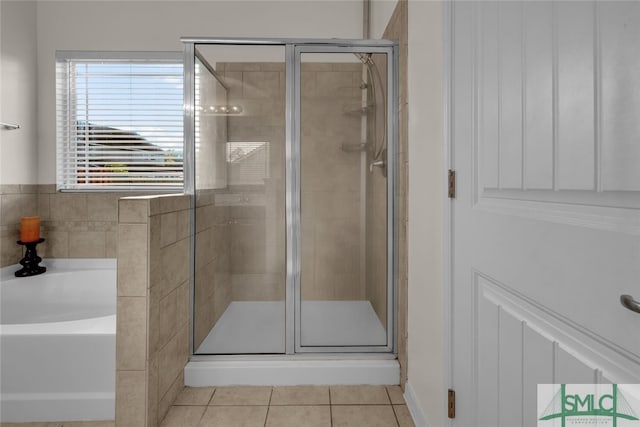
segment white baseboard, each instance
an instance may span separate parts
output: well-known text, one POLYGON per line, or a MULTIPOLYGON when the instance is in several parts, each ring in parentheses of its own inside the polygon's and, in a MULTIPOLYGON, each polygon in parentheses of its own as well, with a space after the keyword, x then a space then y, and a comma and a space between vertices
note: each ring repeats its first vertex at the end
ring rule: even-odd
POLYGON ((210 361, 190 361, 184 369, 185 385, 198 387, 211 386, 240 385, 270 385, 274 386, 295 385, 357 385, 361 384, 376 385, 392 385, 399 384, 399 365, 397 360, 298 360, 294 361, 270 360, 210 361))
POLYGON ((424 413, 416 398, 415 393, 410 383, 408 381, 405 385, 405 390, 404 397, 409 411, 413 419, 414 423, 416 427, 430 427, 430 426, 424 413))
POLYGON ((0 423, 18 422, 66 421, 115 420, 115 398, 114 393, 4 393, 0 395, 0 423))

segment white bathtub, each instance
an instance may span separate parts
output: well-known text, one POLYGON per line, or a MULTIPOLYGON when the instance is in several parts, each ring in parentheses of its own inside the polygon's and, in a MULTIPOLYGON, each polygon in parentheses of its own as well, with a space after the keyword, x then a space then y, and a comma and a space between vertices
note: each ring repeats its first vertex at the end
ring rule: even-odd
POLYGON ((20 265, 0 269, 0 422, 90 420, 114 419, 115 400, 116 266, 116 259, 48 259, 42 262, 48 269, 43 275, 17 279, 14 274, 20 265))

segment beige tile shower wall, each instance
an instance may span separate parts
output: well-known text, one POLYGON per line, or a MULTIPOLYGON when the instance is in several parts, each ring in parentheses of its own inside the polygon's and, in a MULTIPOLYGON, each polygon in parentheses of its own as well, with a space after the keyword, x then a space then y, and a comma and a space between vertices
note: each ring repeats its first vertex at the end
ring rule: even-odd
POLYGON ((406 0, 399 0, 382 38, 399 41, 400 52, 399 57, 399 111, 398 180, 398 228, 399 232, 398 241, 398 326, 398 357, 401 368, 401 384, 403 388, 407 378, 407 331, 408 297, 407 292, 408 286, 407 227, 408 161, 408 113, 407 109, 408 101, 407 97, 408 79, 407 75, 408 53, 408 4, 406 0))
MULTIPOLYGON (((360 142, 360 115, 357 110, 360 100, 361 65, 357 63, 304 63, 302 69, 303 136, 302 199, 302 275, 303 299, 364 299, 359 270, 361 251, 359 243, 360 217, 360 154, 343 151, 340 146, 360 142)), ((284 105, 285 101, 285 76, 283 63, 219 63, 215 66, 230 88, 228 94, 229 104, 243 106, 244 115, 228 117, 228 141, 266 141, 269 147, 269 178, 261 185, 237 185, 235 170, 229 172, 230 268, 233 300, 283 300, 285 277, 284 149, 285 135, 284 105)))
POLYGON ((33 216, 38 214, 38 185, 0 185, 0 267, 17 264, 23 255, 23 247, 16 244, 20 237, 20 219, 24 216, 33 216))
MULTIPOLYGON (((387 318, 387 190, 387 179, 383 174, 383 168, 376 167, 367 174, 366 187, 366 264, 365 275, 366 297, 372 305, 382 324, 386 326, 387 318)), ((372 56, 375 67, 368 76, 369 82, 367 94, 368 103, 376 107, 369 110, 367 118, 367 138, 370 148, 367 152, 367 164, 382 160, 384 156, 383 150, 387 148, 386 129, 386 107, 383 103, 389 91, 386 84, 387 74, 387 60, 386 55, 376 54, 372 56)))
POLYGON ((118 285, 116 351, 116 426, 121 427, 157 426, 184 384, 183 369, 187 361, 189 352, 189 197, 185 195, 130 197, 121 199, 119 203, 118 240, 118 285))
POLYGON ((194 316, 194 349, 198 348, 215 323, 226 309, 231 301, 231 288, 229 252, 230 242, 229 219, 229 207, 216 204, 216 194, 221 193, 214 190, 197 190, 196 209, 195 285, 194 316))
POLYGON ((361 63, 315 63, 305 62, 301 68, 301 218, 301 276, 302 298, 306 300, 360 300, 366 298, 360 275, 360 257, 364 248, 360 248, 360 187, 361 155, 359 151, 350 152, 342 149, 343 144, 358 144, 361 140, 360 90, 362 67, 361 63))
POLYGON ((236 63, 217 63, 216 67, 229 87, 227 95, 230 105, 240 105, 243 109, 242 115, 228 117, 228 142, 264 142, 263 148, 239 164, 229 164, 228 187, 223 203, 229 207, 230 264, 232 301, 284 300, 285 282, 285 213, 284 208, 285 114, 285 69, 284 62, 236 63), (247 173, 255 166, 268 162, 268 177, 251 182, 247 173))
MULTIPOLYGON (((214 298, 214 280, 204 278, 215 274, 214 259, 224 260, 223 265, 228 261, 231 284, 231 300, 284 300, 285 266, 284 157, 285 128, 284 113, 285 76, 283 63, 215 63, 216 69, 229 87, 227 94, 229 105, 242 105, 243 115, 229 116, 227 137, 229 142, 260 141, 269 143, 269 178, 261 185, 241 182, 240 169, 229 168, 227 191, 219 191, 215 209, 228 207, 227 233, 217 232, 229 241, 228 258, 211 254, 206 238, 198 238, 200 249, 196 268, 203 283, 196 292, 196 328, 196 344, 202 341, 219 315, 214 313, 216 305, 226 308, 228 295, 223 293, 221 298, 214 298)), ((365 292, 360 275, 360 257, 364 255, 360 242, 360 154, 341 150, 342 144, 356 144, 360 142, 360 89, 362 66, 358 63, 304 63, 303 68, 303 168, 302 217, 303 239, 303 298, 308 299, 364 299, 365 292)), ((225 224, 219 223, 218 228, 223 229, 225 224)), ((198 233, 205 233, 198 225, 198 233)))

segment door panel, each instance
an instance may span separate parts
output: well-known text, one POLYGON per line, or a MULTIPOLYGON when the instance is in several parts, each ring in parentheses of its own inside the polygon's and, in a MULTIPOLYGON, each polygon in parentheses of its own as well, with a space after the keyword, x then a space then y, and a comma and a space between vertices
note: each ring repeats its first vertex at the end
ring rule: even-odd
POLYGON ((589 383, 600 382, 635 383, 640 381, 640 316, 620 306, 620 294, 640 295, 640 262, 640 195, 637 191, 637 166, 640 162, 640 127, 627 117, 640 115, 640 76, 632 70, 638 55, 632 53, 640 40, 640 5, 610 2, 606 7, 586 2, 454 2, 452 6, 452 89, 451 106, 453 167, 457 172, 457 197, 452 203, 453 218, 452 325, 453 385, 460 397, 455 426, 536 426, 536 385, 540 383, 589 383), (624 95, 616 84, 625 83, 624 95), (612 60, 613 53, 626 59, 612 60))
POLYGON ((640 108, 637 94, 640 90, 640 81, 637 76, 637 71, 640 67, 640 56, 632 53, 640 38, 640 8, 636 2, 616 3, 615 9, 597 3, 600 26, 601 45, 606 46, 601 52, 602 127, 602 189, 606 191, 640 191, 640 168, 631 163, 640 158, 640 144, 629 143, 627 136, 640 134, 640 124, 636 114, 640 108))
POLYGON ((521 422, 523 401, 522 397, 522 373, 523 369, 522 358, 522 345, 523 337, 522 332, 523 322, 503 309, 499 310, 498 346, 499 374, 498 396, 501 409, 499 413, 499 426, 516 426, 521 422))
POLYGON ((196 44, 194 91, 195 183, 196 205, 195 215, 194 322, 194 353, 199 354, 285 354, 286 327, 285 320, 286 265, 285 228, 285 48, 281 46, 228 46, 216 44, 196 44))
MULTIPOLYGON (((536 426, 536 404, 537 384, 612 382, 621 383, 639 381, 638 366, 625 355, 587 330, 581 328, 523 295, 489 277, 476 273, 473 290, 475 290, 472 323, 477 326, 477 336, 475 344, 476 361, 470 361, 477 376, 477 413, 465 413, 464 402, 461 415, 469 417, 465 423, 457 422, 461 426, 536 426)), ((464 384, 464 378, 455 384, 464 384)))
POLYGON ((395 95, 390 81, 391 50, 371 49, 301 47, 296 52, 299 129, 300 265, 300 272, 296 300, 297 351, 376 351, 389 352, 393 346, 393 275, 389 248, 390 224, 389 208, 392 201, 394 142, 389 102, 395 95))
POLYGON ((557 86, 556 100, 557 104, 557 128, 558 151, 556 160, 558 164, 556 188, 562 190, 594 190, 595 178, 595 129, 594 104, 595 100, 594 79, 594 3, 586 2, 560 2, 553 6, 558 23, 555 28, 557 36, 554 46, 557 50, 556 66, 557 72, 556 82, 557 86))
POLYGON ((535 402, 537 398, 537 384, 550 384, 554 382, 553 374, 554 358, 554 352, 555 346, 553 342, 542 335, 525 323, 523 327, 523 402, 529 402, 528 404, 523 404, 523 415, 524 425, 536 425, 536 420, 538 416, 536 406, 531 404, 530 402, 535 402))
POLYGON ((524 38, 526 45, 524 56, 524 64, 536 64, 536 67, 527 67, 524 82, 524 121, 525 125, 523 134, 524 142, 524 189, 530 189, 549 190, 553 189, 553 109, 548 107, 553 103, 553 44, 552 5, 548 2, 529 2, 524 5, 524 38))

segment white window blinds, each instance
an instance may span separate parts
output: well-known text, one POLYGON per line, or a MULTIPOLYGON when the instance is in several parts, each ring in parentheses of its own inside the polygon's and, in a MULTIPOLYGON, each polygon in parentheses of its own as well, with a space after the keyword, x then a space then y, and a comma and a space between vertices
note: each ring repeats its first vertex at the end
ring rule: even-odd
POLYGON ((183 68, 180 54, 165 53, 59 52, 57 56, 57 184, 59 190, 183 190, 183 68))

